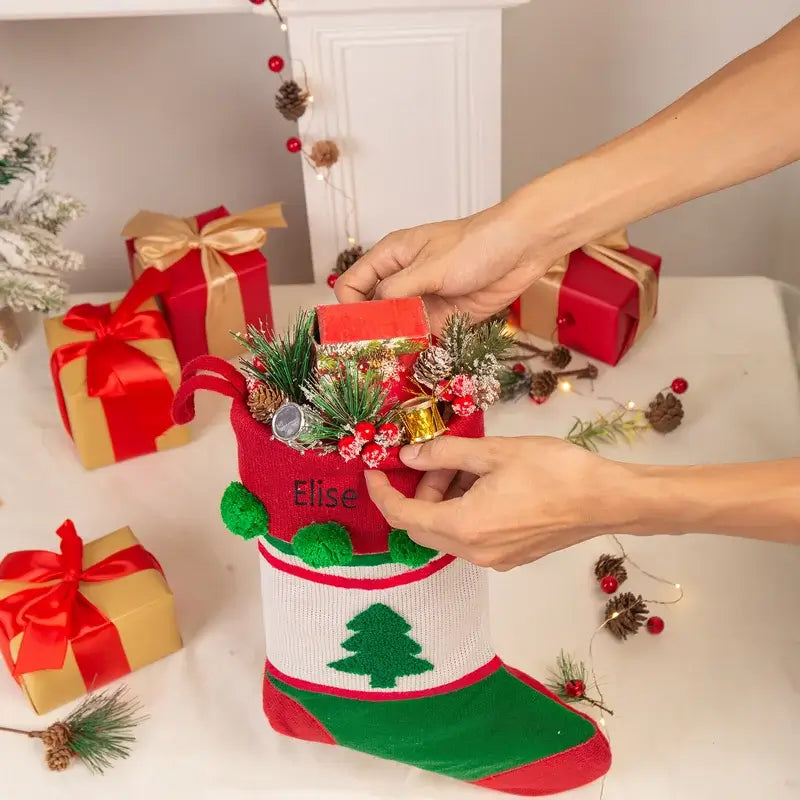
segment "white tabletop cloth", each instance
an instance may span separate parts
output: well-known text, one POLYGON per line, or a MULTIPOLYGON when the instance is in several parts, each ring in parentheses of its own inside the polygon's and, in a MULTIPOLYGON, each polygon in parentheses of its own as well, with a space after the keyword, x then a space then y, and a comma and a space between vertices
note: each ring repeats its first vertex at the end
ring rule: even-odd
MULTIPOLYGON (((126 679, 151 716, 141 727, 133 756, 99 779, 77 764, 63 774, 47 773, 38 742, 0 733, 0 798, 155 800, 467 800, 500 795, 343 749, 291 740, 272 733, 260 708, 264 651, 256 548, 228 534, 219 519, 218 502, 227 483, 237 478, 235 444, 227 420, 228 401, 218 396, 201 396, 191 445, 85 473, 78 462, 58 417, 40 325, 36 326, 20 349, 0 372, 0 551, 55 547, 54 529, 69 516, 87 540, 128 524, 161 561, 176 596, 185 649, 126 679)), ((605 789, 606 800, 797 800, 800 786, 800 548, 697 535, 624 540, 633 558, 646 568, 684 585, 685 601, 661 610, 667 629, 658 637, 642 633, 623 644, 606 635, 597 638, 594 656, 606 699, 617 713, 608 721, 615 761, 605 789)), ((566 434, 573 418, 607 407, 600 395, 643 404, 679 374, 689 380, 684 426, 665 438, 652 433, 637 446, 606 448, 604 454, 618 459, 669 464, 765 459, 800 455, 800 403, 796 365, 778 285, 762 278, 663 279, 658 320, 618 368, 601 366, 592 397, 588 385, 577 385, 582 394, 556 396, 542 407, 523 400, 491 410, 486 421, 489 435, 566 434)), ((491 575, 492 623, 498 652, 505 660, 542 678, 562 648, 583 659, 605 599, 592 580, 593 561, 614 544, 600 538, 512 572, 491 575)), ((40 720, 30 711, 10 677, 0 673, 0 724, 32 728, 56 719, 58 712, 40 720)), ((327 287, 275 287, 274 304, 279 326, 299 307, 334 301, 327 287)), ((670 592, 633 572, 625 587, 654 599, 670 592)), ((569 800, 597 800, 599 783, 568 794, 569 800)))

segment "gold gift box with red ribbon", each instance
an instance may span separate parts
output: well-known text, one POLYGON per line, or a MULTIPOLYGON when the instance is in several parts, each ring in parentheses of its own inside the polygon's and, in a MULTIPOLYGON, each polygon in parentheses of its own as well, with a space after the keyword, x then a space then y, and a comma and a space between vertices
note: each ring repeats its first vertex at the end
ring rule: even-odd
POLYGON ((658 255, 630 245, 624 229, 592 242, 560 259, 512 305, 512 319, 522 330, 613 365, 619 360, 652 323, 656 313, 661 259, 658 255))
POLYGON ((175 615, 174 600, 158 560, 141 545, 127 526, 85 545, 69 519, 58 530, 60 552, 31 550, 9 553, 0 563, 0 651, 12 675, 37 713, 43 714, 180 649, 182 644, 175 615))
POLYGON ((73 439, 82 465, 90 469, 152 452, 182 445, 189 441, 188 426, 174 426, 171 414, 174 393, 180 383, 180 368, 165 320, 157 308, 154 298, 166 285, 165 274, 150 268, 139 278, 121 301, 99 305, 84 304, 73 307, 64 316, 45 320, 45 334, 51 354, 51 370, 60 412, 67 431, 73 439))

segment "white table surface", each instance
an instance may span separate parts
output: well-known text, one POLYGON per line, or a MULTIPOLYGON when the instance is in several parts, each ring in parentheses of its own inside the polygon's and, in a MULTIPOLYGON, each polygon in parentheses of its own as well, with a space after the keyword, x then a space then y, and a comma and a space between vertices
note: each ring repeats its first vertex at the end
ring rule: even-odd
MULTIPOLYGON (((39 324, 12 360, 0 369, 0 549, 53 548, 55 527, 69 516, 87 540, 128 524, 161 561, 177 598, 185 650, 130 676, 127 683, 145 704, 151 719, 141 727, 134 755, 102 778, 91 777, 80 765, 58 775, 43 769, 38 743, 8 735, 0 741, 2 798, 61 798, 279 800, 467 800, 490 796, 488 791, 342 749, 283 738, 270 730, 260 709, 263 640, 256 547, 226 533, 217 509, 225 485, 237 477, 234 439, 227 422, 227 401, 215 395, 200 396, 192 445, 86 473, 78 463, 58 418, 39 324)), ((663 611, 667 629, 659 638, 643 633, 623 644, 606 635, 597 638, 595 657, 607 700, 616 712, 609 725, 615 760, 605 788, 606 800, 786 800, 800 798, 800 548, 697 535, 626 541, 631 555, 645 567, 684 585, 686 600, 663 611)), ((664 279, 657 323, 616 369, 602 366, 594 396, 559 395, 540 408, 525 400, 489 412, 489 434, 565 434, 574 415, 590 415, 604 395, 644 403, 679 374, 689 379, 685 424, 671 436, 604 451, 613 458, 665 463, 720 462, 800 455, 800 403, 797 376, 776 283, 760 278, 664 279)), ((605 600, 590 578, 594 559, 613 546, 602 538, 491 579, 492 616, 497 652, 511 663, 542 678, 562 647, 583 658, 605 600)), ((56 719, 57 713, 40 720, 29 710, 11 679, 0 673, 0 724, 30 727, 56 719)), ((300 304, 308 306, 333 300, 327 287, 275 287, 274 302, 278 325, 300 304)), ((633 573, 625 587, 654 599, 670 592, 633 573)), ((570 800, 598 799, 599 783, 568 794, 570 800)))

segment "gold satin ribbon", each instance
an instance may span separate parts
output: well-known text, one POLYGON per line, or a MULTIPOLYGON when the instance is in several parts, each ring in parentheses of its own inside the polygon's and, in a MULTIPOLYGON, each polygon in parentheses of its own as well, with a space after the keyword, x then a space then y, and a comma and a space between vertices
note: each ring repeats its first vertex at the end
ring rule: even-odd
POLYGON ((286 227, 280 202, 210 221, 199 230, 196 218, 183 218, 147 211, 138 212, 124 227, 121 235, 132 240, 141 267, 154 266, 161 270, 167 270, 194 249, 200 250, 201 264, 207 286, 206 331, 209 353, 227 358, 237 354, 239 346, 228 331, 243 331, 246 323, 241 293, 236 273, 222 255, 233 256, 263 247, 267 237, 266 228, 286 227))
MULTIPOLYGON (((621 228, 580 248, 585 254, 623 276, 635 282, 638 288, 639 316, 634 341, 651 325, 656 312, 658 288, 658 278, 651 266, 621 251, 628 249, 629 243, 626 230, 621 228)), ((559 260, 522 295, 520 319, 522 328, 549 340, 558 326, 558 293, 569 265, 570 253, 559 260)))

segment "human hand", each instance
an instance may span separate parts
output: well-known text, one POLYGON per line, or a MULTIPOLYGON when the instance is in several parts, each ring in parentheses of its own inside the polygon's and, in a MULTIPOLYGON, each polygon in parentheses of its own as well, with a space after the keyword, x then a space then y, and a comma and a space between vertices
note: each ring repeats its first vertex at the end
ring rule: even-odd
POLYGON ((405 446, 399 455, 406 466, 425 471, 414 498, 407 498, 393 488, 380 470, 365 473, 370 496, 392 527, 406 530, 411 538, 423 545, 458 556, 479 565, 504 571, 611 530, 621 531, 636 521, 644 495, 637 480, 640 468, 607 460, 560 439, 539 437, 467 439, 445 435, 425 444, 405 446))
POLYGON ((537 278, 541 276, 560 253, 549 256, 535 239, 536 228, 526 219, 518 217, 510 205, 503 203, 467 218, 423 225, 389 234, 337 279, 335 289, 338 300, 345 303, 365 300, 420 296, 424 299, 433 331, 439 333, 447 316, 456 310, 469 312, 475 321, 480 321, 507 307, 537 278))

